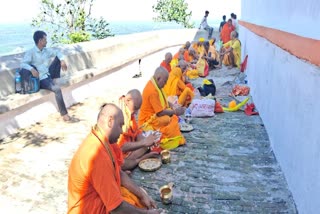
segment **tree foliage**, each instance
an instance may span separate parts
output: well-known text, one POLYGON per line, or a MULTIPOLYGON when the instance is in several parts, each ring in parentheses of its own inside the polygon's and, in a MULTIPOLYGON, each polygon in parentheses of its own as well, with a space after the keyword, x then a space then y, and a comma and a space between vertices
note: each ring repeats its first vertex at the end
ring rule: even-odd
POLYGON ((182 25, 187 28, 193 28, 195 23, 191 23, 190 20, 192 14, 191 10, 190 12, 186 11, 188 10, 188 4, 183 0, 157 0, 157 4, 152 6, 154 12, 158 14, 158 16, 154 18, 155 21, 170 22, 174 21, 175 22, 182 25))
POLYGON ((60 0, 59 3, 54 3, 54 0, 41 0, 40 12, 32 21, 32 26, 45 28, 43 29, 48 32, 53 43, 73 43, 85 41, 89 41, 91 38, 98 39, 102 39, 110 36, 114 36, 108 28, 109 23, 104 19, 102 17, 98 19, 91 17, 91 12, 93 4, 95 0, 60 0))

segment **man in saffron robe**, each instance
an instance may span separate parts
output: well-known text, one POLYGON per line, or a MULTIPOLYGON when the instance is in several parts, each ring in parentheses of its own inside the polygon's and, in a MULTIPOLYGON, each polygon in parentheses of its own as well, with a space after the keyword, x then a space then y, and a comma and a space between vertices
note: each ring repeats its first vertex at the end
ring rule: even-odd
POLYGON ((191 102, 194 96, 194 94, 192 90, 186 85, 183 77, 183 73, 187 70, 188 65, 184 60, 180 60, 177 67, 174 68, 169 75, 168 81, 167 82, 163 89, 167 96, 177 96, 178 98, 178 104, 182 106, 187 107, 191 102))
POLYGON ((160 66, 164 67, 170 74, 171 71, 171 67, 170 63, 172 60, 172 54, 169 52, 165 54, 165 59, 161 62, 160 66))
POLYGON ((231 39, 230 34, 231 36, 231 32, 235 30, 235 28, 232 24, 232 20, 230 18, 227 23, 224 25, 220 34, 220 37, 223 43, 224 44, 230 41, 231 39))
POLYGON ((229 64, 229 69, 233 68, 234 67, 240 68, 241 58, 241 43, 239 39, 238 38, 238 33, 235 31, 234 30, 231 34, 232 41, 231 39, 228 43, 224 44, 222 50, 221 48, 220 57, 220 63, 218 67, 218 68, 222 68, 221 67, 222 62, 223 64, 228 66, 229 64))
POLYGON ((156 207, 155 203, 142 188, 139 188, 130 178, 126 173, 121 170, 120 166, 123 160, 121 156, 121 151, 116 143, 122 131, 122 127, 124 123, 123 115, 120 109, 113 104, 104 104, 99 113, 97 123, 75 153, 70 165, 68 173, 68 213, 122 213, 160 213, 156 210, 151 210, 156 207))
POLYGON ((184 58, 184 54, 185 50, 184 47, 179 48, 179 51, 174 55, 170 64, 171 66, 171 70, 177 66, 179 61, 179 60, 183 60, 184 58))
POLYGON ((191 57, 189 55, 189 49, 191 45, 191 44, 188 40, 183 47, 184 49, 184 60, 187 62, 191 62, 191 57))
POLYGON ((150 152, 149 148, 156 145, 156 143, 160 140, 160 136, 158 132, 154 132, 146 137, 142 136, 142 129, 139 128, 136 120, 135 115, 139 110, 141 106, 142 101, 142 97, 140 91, 136 89, 132 89, 124 96, 120 97, 119 102, 119 106, 123 113, 124 119, 123 133, 120 136, 117 143, 121 149, 124 157, 124 162, 122 166, 122 170, 133 170, 137 166, 140 161, 148 158, 157 157, 158 153, 154 152, 150 152))
POLYGON ((144 89, 142 95, 143 98, 138 121, 139 126, 142 126, 142 130, 159 130, 162 134, 160 142, 160 147, 163 149, 172 149, 184 144, 185 144, 185 139, 181 134, 178 122, 178 116, 184 114, 185 108, 180 107, 173 110, 170 106, 172 105, 167 102, 167 98, 162 89, 166 83, 168 79, 168 72, 162 67, 158 67, 155 72, 151 80, 149 80, 144 89))

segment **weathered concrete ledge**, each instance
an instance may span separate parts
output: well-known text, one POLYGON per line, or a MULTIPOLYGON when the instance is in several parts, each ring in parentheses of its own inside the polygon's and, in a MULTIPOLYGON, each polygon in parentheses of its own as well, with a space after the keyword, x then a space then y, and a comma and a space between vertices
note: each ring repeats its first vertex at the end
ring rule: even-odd
MULTIPOLYGON (((85 85, 145 56, 163 49, 173 46, 182 44, 186 41, 192 41, 200 36, 206 36, 206 31, 199 31, 196 29, 181 29, 177 30, 162 30, 119 36, 93 41, 58 47, 65 55, 68 66, 68 72, 62 72, 62 88, 66 104, 68 107, 82 100, 100 88, 88 87, 80 93, 75 94, 76 89, 85 85)), ((27 95, 14 94, 14 85, 13 80, 14 72, 20 65, 23 54, 20 54, 0 57, 1 64, 0 71, 0 76, 2 83, 0 86, 1 91, 0 98, 0 138, 13 133, 19 128, 23 128, 35 123, 48 115, 57 111, 54 94, 42 89, 39 93, 27 95)))

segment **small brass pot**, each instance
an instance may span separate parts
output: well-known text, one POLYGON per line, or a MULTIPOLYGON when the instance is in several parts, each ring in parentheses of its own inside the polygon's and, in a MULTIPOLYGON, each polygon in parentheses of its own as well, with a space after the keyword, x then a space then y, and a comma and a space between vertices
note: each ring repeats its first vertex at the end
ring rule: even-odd
POLYGON ((171 162, 171 158, 170 153, 168 150, 164 150, 160 152, 161 156, 161 159, 163 164, 166 164, 171 162))
POLYGON ((160 191, 160 196, 162 203, 168 205, 166 204, 171 204, 173 200, 173 191, 172 186, 173 188, 173 183, 169 183, 168 185, 165 185, 161 187, 159 191, 160 191))

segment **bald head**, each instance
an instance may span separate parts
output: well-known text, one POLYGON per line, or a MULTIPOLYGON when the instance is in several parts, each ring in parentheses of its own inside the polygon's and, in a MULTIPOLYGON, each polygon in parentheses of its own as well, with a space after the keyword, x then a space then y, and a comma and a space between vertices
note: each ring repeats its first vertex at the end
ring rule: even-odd
POLYGON ((142 96, 139 90, 137 89, 133 89, 129 91, 125 97, 125 101, 127 106, 132 114, 136 112, 140 109, 142 102, 142 96))
POLYGON ((187 50, 190 48, 191 44, 188 40, 185 44, 184 48, 187 50))
POLYGON ((180 67, 183 73, 184 70, 185 71, 188 65, 185 60, 179 60, 178 65, 178 67, 180 67))
POLYGON ((164 68, 160 66, 161 67, 159 67, 155 70, 154 77, 153 75, 155 82, 156 80, 157 85, 159 88, 163 88, 167 81, 169 75, 168 71, 164 68))
POLYGON ((165 60, 168 65, 171 61, 172 59, 172 54, 169 52, 168 51, 165 55, 165 60))
POLYGON ((232 31, 231 34, 231 38, 238 38, 238 33, 236 31, 232 31))
POLYGON ((118 107, 114 104, 108 103, 101 105, 100 111, 98 115, 97 124, 102 130, 106 136, 109 140, 110 143, 116 143, 119 137, 122 132, 122 127, 124 123, 124 120, 122 112, 119 107, 118 107))

